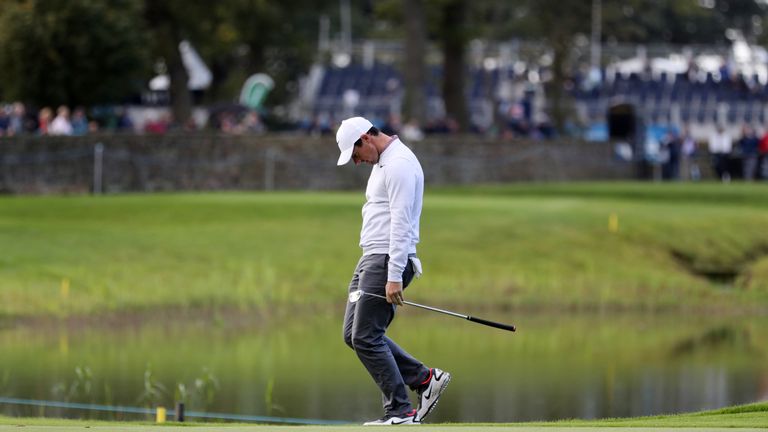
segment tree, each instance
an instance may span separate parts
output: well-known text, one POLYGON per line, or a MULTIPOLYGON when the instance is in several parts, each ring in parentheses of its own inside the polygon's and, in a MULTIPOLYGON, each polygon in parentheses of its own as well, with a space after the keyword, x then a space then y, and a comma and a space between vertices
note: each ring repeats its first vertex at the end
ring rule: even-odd
POLYGON ((426 117, 426 104, 424 92, 426 84, 426 41, 427 43, 425 6, 423 0, 403 0, 403 9, 409 12, 405 14, 406 45, 405 43, 405 66, 404 70, 405 82, 405 103, 404 110, 407 118, 417 120, 419 124, 424 124, 426 117))
POLYGON ((196 23, 196 17, 200 15, 200 11, 194 9, 200 3, 175 0, 167 0, 159 1, 147 0, 145 5, 144 16, 150 32, 152 52, 163 61, 170 81, 169 91, 173 120, 179 124, 185 124, 191 116, 192 100, 188 85, 189 78, 179 50, 180 43, 189 36, 196 23))
MULTIPOLYGON (((726 33, 729 28, 740 29, 749 41, 759 37, 761 19, 766 8, 765 4, 750 0, 699 2, 694 1, 622 0, 602 0, 602 40, 617 43, 723 44, 728 41, 726 33)), ((590 9, 593 1, 570 0, 522 0, 499 7, 499 3, 492 0, 475 0, 472 7, 494 12, 490 16, 503 17, 481 28, 483 36, 492 39, 518 39, 532 41, 542 41, 552 54, 551 70, 552 79, 545 83, 550 115, 556 126, 561 129, 570 113, 568 107, 569 96, 564 86, 577 66, 574 54, 574 43, 580 35, 589 35, 591 22, 590 9)))
POLYGON ((760 34, 760 25, 755 23, 765 14, 766 3, 753 0, 740 0, 703 2, 689 1, 625 0, 603 0, 602 5, 604 25, 603 40, 631 43, 717 44, 727 43, 726 30, 730 28, 741 30, 747 40, 754 40, 760 34))
POLYGON ((338 9, 338 0, 297 0, 286 2, 255 0, 229 0, 225 2, 203 2, 199 1, 179 2, 177 8, 173 1, 171 11, 185 38, 190 39, 213 72, 213 82, 206 94, 207 101, 235 100, 246 78, 255 73, 265 73, 274 79, 275 85, 267 102, 271 104, 278 104, 290 100, 298 90, 297 79, 307 71, 316 54, 319 15, 338 9))
POLYGON ((570 58, 577 35, 589 32, 591 20, 591 1, 531 0, 519 1, 508 12, 508 19, 496 27, 486 29, 485 36, 504 39, 514 38, 541 41, 551 54, 551 62, 549 66, 552 78, 544 83, 549 114, 556 129, 562 131, 570 114, 569 97, 565 89, 565 84, 571 75, 574 66, 570 58))
POLYGON ((406 115, 419 117, 418 111, 424 109, 426 74, 426 41, 433 41, 439 44, 442 55, 442 64, 443 72, 441 93, 445 106, 447 116, 457 121, 460 129, 464 131, 468 130, 469 120, 464 92, 466 76, 466 47, 471 36, 478 32, 470 28, 468 15, 474 10, 466 0, 389 0, 381 3, 376 7, 378 18, 392 25, 393 29, 387 32, 390 36, 404 40, 406 54, 403 68, 406 82, 406 115))
POLYGON ((466 101, 464 92, 466 76, 465 72, 466 46, 469 39, 467 24, 468 5, 466 0, 441 0, 439 12, 440 17, 439 22, 440 29, 439 38, 443 53, 443 74, 442 93, 445 104, 447 115, 457 121, 461 130, 466 132, 469 128, 469 120, 466 101))
POLYGON ((0 12, 0 77, 4 90, 4 97, 38 105, 89 105, 101 103, 118 102, 140 90, 142 79, 148 71, 148 60, 143 50, 146 43, 139 12, 139 4, 132 0, 115 0, 108 3, 89 0, 72 0, 65 2, 50 0, 25 0, 19 1, 3 0, 0 12))
POLYGON ((552 62, 551 66, 552 78, 545 86, 549 107, 549 111, 553 124, 558 131, 563 131, 566 121, 570 114, 570 110, 567 105, 569 98, 565 90, 565 83, 571 75, 572 66, 569 62, 568 57, 572 50, 575 35, 579 33, 586 33, 590 24, 590 4, 586 2, 574 2, 564 3, 557 0, 540 0, 531 2, 531 15, 537 17, 542 30, 546 29, 541 38, 550 46, 552 53, 552 62))

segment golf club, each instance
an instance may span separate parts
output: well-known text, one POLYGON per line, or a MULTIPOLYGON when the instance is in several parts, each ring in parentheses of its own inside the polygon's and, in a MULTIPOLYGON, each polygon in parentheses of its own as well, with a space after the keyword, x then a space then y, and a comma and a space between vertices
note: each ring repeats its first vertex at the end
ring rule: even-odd
MULTIPOLYGON (((509 325, 495 322, 475 317, 424 305, 407 301, 403 301, 405 304, 416 307, 464 319, 480 324, 508 331, 515 332, 517 328, 513 325, 509 325)), ((349 295, 349 301, 353 303, 357 302, 363 294, 374 297, 380 298, 386 300, 386 297, 380 295, 362 291, 362 290, 351 291, 349 295)))

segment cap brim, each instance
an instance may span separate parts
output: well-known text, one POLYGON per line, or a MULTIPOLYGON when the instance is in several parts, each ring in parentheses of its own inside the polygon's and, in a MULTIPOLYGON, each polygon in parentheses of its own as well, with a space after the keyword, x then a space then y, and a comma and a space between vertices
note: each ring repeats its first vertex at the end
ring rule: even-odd
POLYGON ((341 153, 337 163, 338 167, 339 166, 347 164, 350 160, 352 156, 353 151, 353 147, 341 152, 341 153))

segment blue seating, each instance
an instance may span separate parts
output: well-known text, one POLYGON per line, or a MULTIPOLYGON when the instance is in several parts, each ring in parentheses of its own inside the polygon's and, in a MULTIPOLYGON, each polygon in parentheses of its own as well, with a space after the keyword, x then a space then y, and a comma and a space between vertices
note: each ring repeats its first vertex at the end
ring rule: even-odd
MULTIPOLYGON (((671 103, 680 106, 680 119, 685 122, 711 122, 717 120, 717 103, 725 103, 728 107, 727 120, 731 122, 747 122, 764 121, 765 114, 762 106, 768 102, 768 86, 758 84, 758 76, 746 77, 744 83, 730 80, 716 80, 715 74, 709 72, 703 82, 689 79, 688 73, 677 73, 673 77, 664 72, 654 79, 637 73, 627 76, 617 73, 613 80, 590 86, 583 85, 586 75, 575 73, 572 97, 585 106, 584 113, 591 119, 602 119, 605 115, 604 110, 612 98, 617 97, 651 110, 644 114, 654 121, 665 122, 671 120, 671 103)), ((315 111, 329 112, 333 115, 344 109, 342 96, 347 89, 357 90, 361 97, 357 111, 386 118, 392 101, 403 89, 403 75, 391 65, 376 62, 369 69, 355 62, 344 68, 328 67, 317 91, 315 111), (392 79, 400 83, 396 90, 392 85, 392 79)), ((490 70, 467 69, 466 96, 469 104, 494 97, 502 78, 515 79, 516 75, 511 68, 490 70)), ((441 85, 443 73, 441 65, 429 65, 426 72, 427 78, 424 89, 430 110, 436 109, 442 92, 441 85)))

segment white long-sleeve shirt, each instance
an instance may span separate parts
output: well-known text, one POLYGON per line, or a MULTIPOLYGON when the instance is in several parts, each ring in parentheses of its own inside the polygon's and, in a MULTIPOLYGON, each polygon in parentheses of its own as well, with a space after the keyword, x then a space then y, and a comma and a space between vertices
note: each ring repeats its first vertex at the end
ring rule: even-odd
POLYGON ((364 255, 375 254, 389 254, 388 281, 401 282, 403 272, 408 261, 408 255, 416 253, 416 245, 419 241, 419 220, 422 207, 424 180, 422 168, 414 153, 395 136, 387 148, 380 155, 378 163, 373 166, 366 190, 366 202, 362 209, 363 220, 360 243, 364 255))
POLYGON ((723 131, 723 132, 718 131, 710 136, 708 148, 711 154, 724 154, 731 153, 733 145, 733 142, 731 137, 727 132, 723 131))
POLYGON ((73 135, 73 130, 72 125, 68 119, 62 116, 57 115, 51 123, 49 129, 49 135, 73 135))

